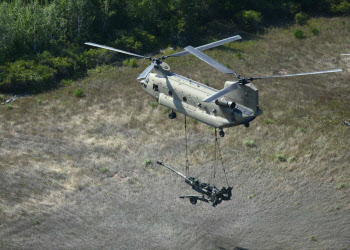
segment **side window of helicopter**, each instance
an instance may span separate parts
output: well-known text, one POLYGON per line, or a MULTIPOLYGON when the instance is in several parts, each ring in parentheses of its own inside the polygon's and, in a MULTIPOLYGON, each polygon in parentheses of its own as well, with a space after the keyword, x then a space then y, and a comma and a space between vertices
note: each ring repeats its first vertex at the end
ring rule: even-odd
POLYGON ((145 88, 147 88, 147 79, 146 81, 144 80, 143 79, 140 83, 142 87, 143 86, 145 88))
POLYGON ((153 84, 153 90, 156 91, 160 91, 158 89, 158 85, 157 84, 153 84))
POLYGON ((186 103, 187 99, 186 97, 185 97, 183 97, 183 101, 185 101, 186 103))

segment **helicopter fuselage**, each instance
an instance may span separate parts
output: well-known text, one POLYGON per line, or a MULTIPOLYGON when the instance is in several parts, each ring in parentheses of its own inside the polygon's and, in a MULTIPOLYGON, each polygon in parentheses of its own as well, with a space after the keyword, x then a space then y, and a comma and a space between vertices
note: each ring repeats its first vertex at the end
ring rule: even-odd
MULTIPOLYGON (((233 92, 226 95, 215 102, 207 103, 202 100, 218 92, 218 90, 185 77, 171 72, 167 70, 162 70, 162 68, 170 69, 163 61, 158 70, 152 70, 145 79, 140 82, 143 89, 158 101, 161 105, 195 119, 210 126, 218 128, 232 127, 242 124, 248 124, 258 115, 262 114, 262 110, 258 107, 258 89, 251 83, 239 86, 238 91, 233 92)), ((234 82, 225 82, 225 88, 234 82)))

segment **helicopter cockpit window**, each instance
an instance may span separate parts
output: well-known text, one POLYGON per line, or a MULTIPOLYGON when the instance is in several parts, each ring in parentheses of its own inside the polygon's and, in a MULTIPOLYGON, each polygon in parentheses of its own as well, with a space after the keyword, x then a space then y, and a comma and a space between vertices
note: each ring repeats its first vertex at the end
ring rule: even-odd
POLYGON ((154 84, 153 85, 153 90, 156 91, 160 91, 158 89, 158 85, 154 84))
POLYGON ((185 101, 186 103, 187 99, 186 97, 185 97, 183 97, 183 101, 185 101))
POLYGON ((143 86, 145 89, 147 86, 147 81, 143 80, 140 82, 141 86, 143 86))

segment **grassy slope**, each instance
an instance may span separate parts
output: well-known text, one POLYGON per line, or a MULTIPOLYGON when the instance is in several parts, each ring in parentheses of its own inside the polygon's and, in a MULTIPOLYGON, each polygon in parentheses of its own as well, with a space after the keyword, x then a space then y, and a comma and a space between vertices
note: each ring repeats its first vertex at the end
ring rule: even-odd
MULTIPOLYGON (((102 67, 90 72, 89 77, 60 90, 14 101, 12 110, 0 106, 0 222, 5 226, 13 220, 20 224, 41 214, 48 214, 76 200, 72 198, 79 191, 94 187, 98 188, 110 177, 119 180, 120 189, 145 202, 138 194, 140 188, 147 190, 155 187, 148 183, 158 181, 163 191, 159 191, 153 202, 162 202, 160 196, 173 196, 173 191, 179 194, 179 187, 168 186, 166 180, 175 181, 173 177, 156 166, 144 166, 144 160, 149 158, 154 162, 159 158, 173 166, 183 166, 184 158, 183 116, 170 122, 163 107, 152 108, 153 100, 142 91, 134 79, 148 65, 148 61, 138 61, 140 67, 135 69, 102 67), (78 85, 84 89, 85 98, 76 98, 72 94, 78 85)), ((336 201, 324 202, 321 207, 332 210, 340 207, 345 214, 350 212, 349 195, 350 178, 349 127, 342 125, 343 121, 350 119, 350 59, 339 55, 350 51, 350 19, 311 19, 309 25, 320 29, 320 36, 313 36, 308 27, 301 27, 306 31, 307 39, 297 40, 292 35, 293 27, 286 29, 271 29, 267 33, 252 40, 233 43, 205 53, 224 64, 228 63, 234 71, 245 76, 264 76, 283 73, 295 73, 337 68, 343 68, 343 73, 259 81, 253 82, 260 90, 260 106, 265 113, 254 121, 248 130, 242 126, 225 130, 226 136, 220 142, 225 165, 229 172, 230 182, 239 182, 242 197, 254 193, 261 196, 266 195, 267 202, 271 197, 268 191, 281 191, 292 194, 304 188, 312 193, 312 188, 303 186, 297 180, 308 180, 311 184, 331 186, 329 196, 336 197, 336 201), (277 159, 278 154, 289 160, 282 162, 277 159), (272 179, 270 183, 262 180, 267 176, 272 179), (264 188, 255 183, 264 184, 264 188)), ((195 172, 204 180, 211 180, 214 148, 212 128, 191 121, 189 142, 191 171, 195 172)), ((202 82, 208 81, 215 88, 222 88, 224 81, 230 79, 191 56, 166 60, 173 71, 202 82)), ((149 199, 153 200, 152 191, 143 191, 149 199)), ((219 185, 224 185, 223 178, 214 180, 219 185)), ((187 205, 180 208, 187 212, 187 205)), ((221 171, 218 176, 223 177, 221 171)))

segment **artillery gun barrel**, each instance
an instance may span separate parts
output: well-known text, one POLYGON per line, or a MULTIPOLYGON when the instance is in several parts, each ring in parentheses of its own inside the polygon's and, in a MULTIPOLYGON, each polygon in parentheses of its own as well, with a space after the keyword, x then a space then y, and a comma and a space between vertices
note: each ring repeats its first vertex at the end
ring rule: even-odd
POLYGON ((164 166, 174 172, 182 177, 187 180, 188 178, 183 174, 177 171, 169 166, 165 164, 161 161, 157 161, 157 164, 164 166))

